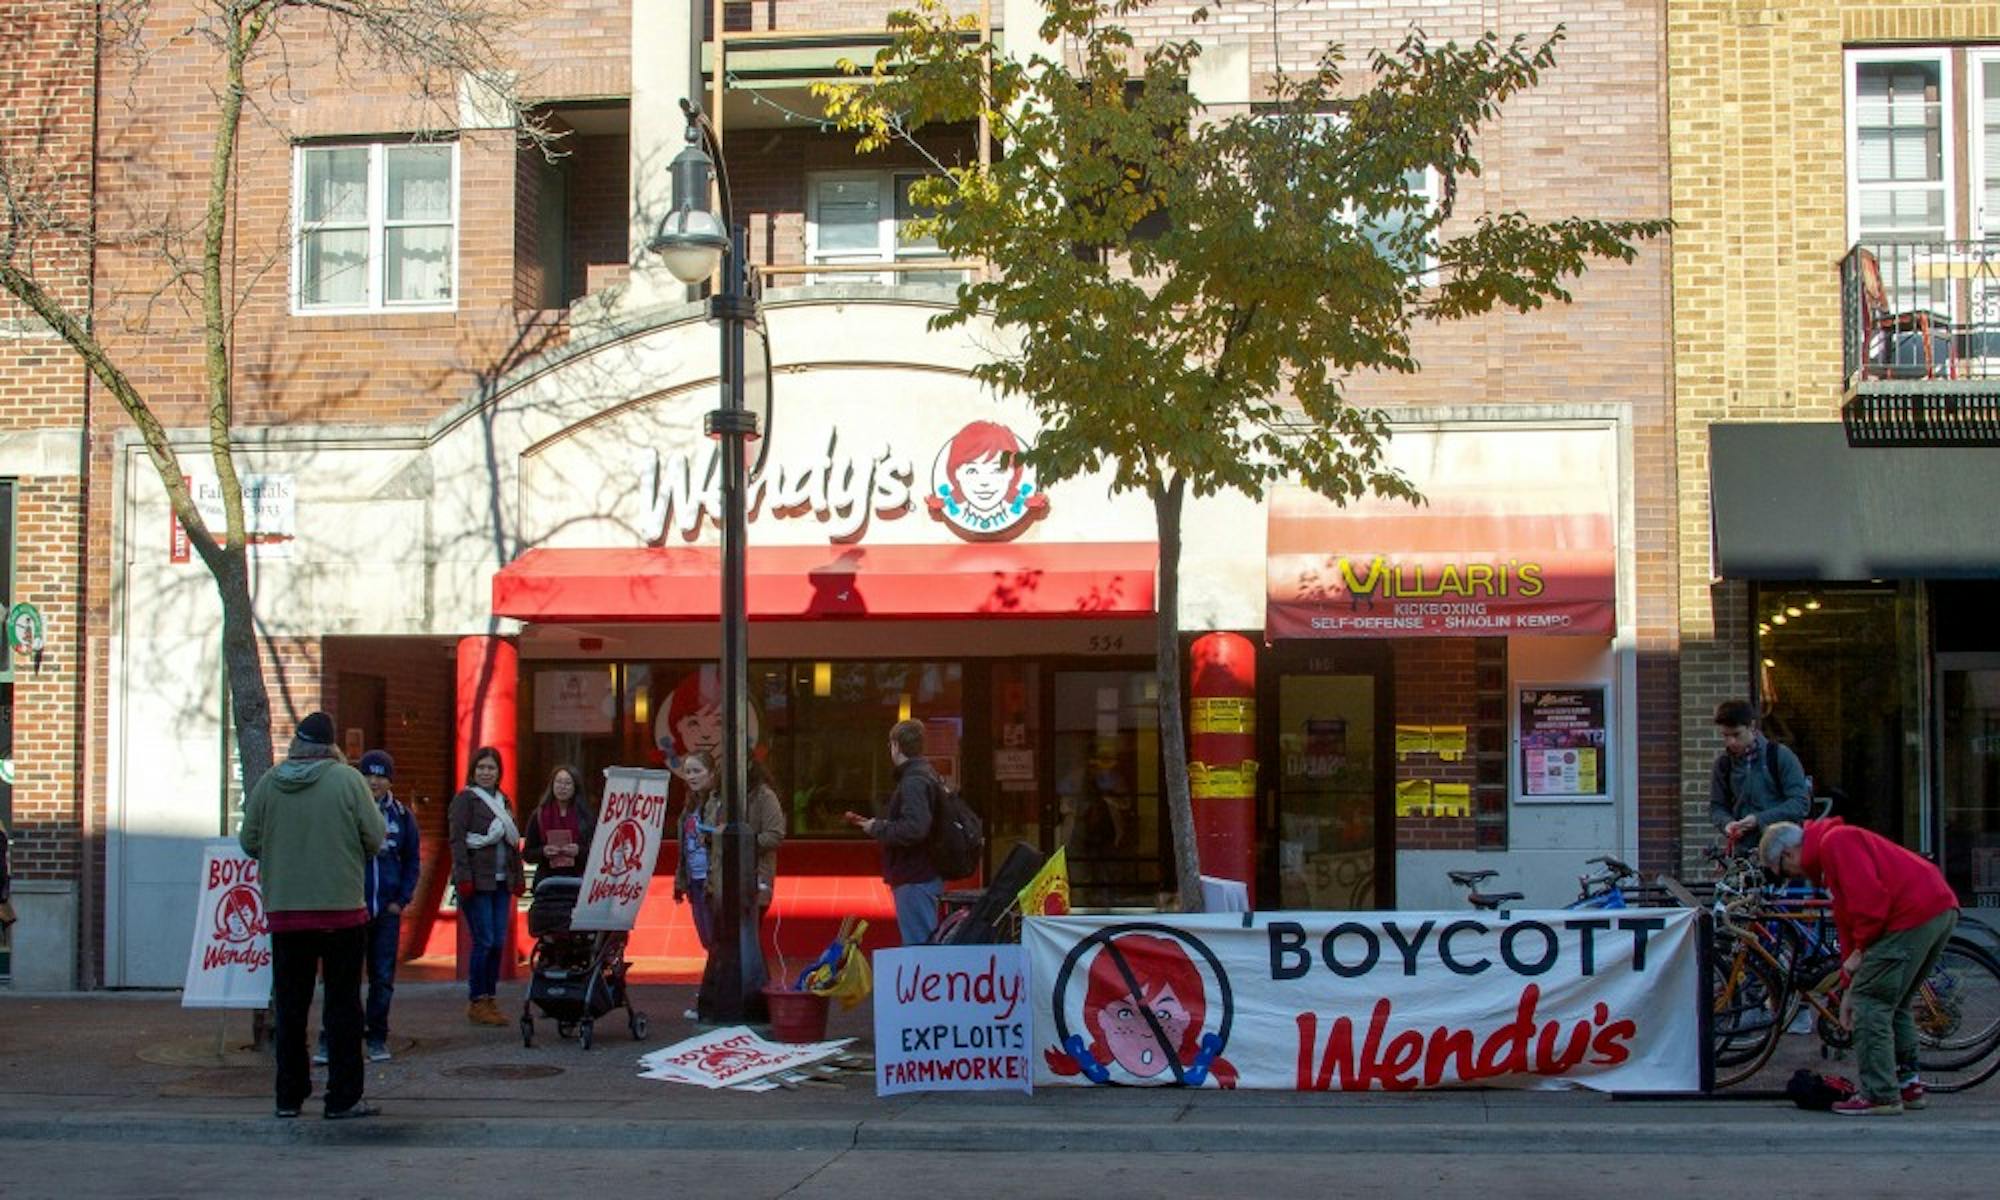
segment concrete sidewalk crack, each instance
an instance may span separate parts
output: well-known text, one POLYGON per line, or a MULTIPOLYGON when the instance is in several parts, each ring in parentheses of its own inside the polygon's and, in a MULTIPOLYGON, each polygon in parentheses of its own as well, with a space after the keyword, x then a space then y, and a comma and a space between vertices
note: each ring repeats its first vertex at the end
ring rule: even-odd
MULTIPOLYGON (((834 1154, 795 1183, 776 1196, 775 1200, 781 1200, 794 1195, 831 1167, 855 1151, 856 1145, 850 1145, 834 1154)), ((858 1126, 856 1132, 858 1138, 858 1126)))

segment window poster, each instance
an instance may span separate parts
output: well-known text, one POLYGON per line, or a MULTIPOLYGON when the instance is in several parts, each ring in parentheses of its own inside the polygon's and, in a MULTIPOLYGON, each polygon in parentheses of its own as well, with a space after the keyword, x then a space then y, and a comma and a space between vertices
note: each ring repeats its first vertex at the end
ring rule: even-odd
POLYGON ((1602 685, 1568 686, 1527 685, 1517 690, 1517 710, 1519 793, 1525 799, 1592 798, 1606 796, 1606 688, 1602 685))

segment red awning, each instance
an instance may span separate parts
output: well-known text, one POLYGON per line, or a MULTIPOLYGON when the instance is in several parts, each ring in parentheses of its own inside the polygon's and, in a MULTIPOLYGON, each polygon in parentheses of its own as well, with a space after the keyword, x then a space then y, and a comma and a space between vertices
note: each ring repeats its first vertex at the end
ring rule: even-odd
POLYGON ((1571 635, 1610 636, 1615 630, 1615 539, 1612 515, 1581 494, 1556 488, 1480 490, 1439 487, 1424 506, 1366 497, 1342 508, 1302 489, 1280 489, 1271 496, 1267 570, 1267 638, 1364 638, 1446 636, 1571 635))
MULTIPOLYGON (((950 545, 751 546, 747 570, 747 607, 752 619, 952 618, 982 616, 1067 617, 1129 617, 1153 613, 1157 546, 1151 543, 1027 544, 1009 542, 950 545)), ((719 610, 719 550, 711 546, 614 549, 534 549, 501 569, 493 578, 494 614, 528 621, 585 622, 716 618, 719 610)))

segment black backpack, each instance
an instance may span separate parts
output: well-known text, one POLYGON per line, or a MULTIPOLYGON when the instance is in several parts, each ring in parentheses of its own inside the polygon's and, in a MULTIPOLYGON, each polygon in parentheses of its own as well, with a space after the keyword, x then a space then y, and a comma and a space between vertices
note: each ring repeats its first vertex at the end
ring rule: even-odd
POLYGON ((1811 1111, 1830 1111, 1834 1105, 1855 1095, 1858 1089, 1852 1082, 1840 1076, 1821 1074, 1805 1068, 1798 1068, 1787 1084, 1786 1094, 1799 1108, 1811 1111))
POLYGON ((939 780, 935 783, 931 833, 927 849, 929 860, 942 879, 955 880, 975 874, 982 864, 983 828, 980 820, 967 804, 962 795, 939 780))

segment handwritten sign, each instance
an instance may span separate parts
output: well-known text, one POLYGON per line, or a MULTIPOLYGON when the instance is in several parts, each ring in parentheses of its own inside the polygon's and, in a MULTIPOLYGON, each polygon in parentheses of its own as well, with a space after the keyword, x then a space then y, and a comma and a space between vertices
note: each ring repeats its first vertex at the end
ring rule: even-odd
POLYGON ((641 1057, 641 1078, 683 1083, 715 1089, 743 1085, 778 1073, 803 1067, 830 1057, 848 1045, 852 1039, 804 1044, 777 1043, 761 1038, 743 1026, 715 1030, 641 1057))
POLYGON ((214 841, 205 847, 194 932, 182 1000, 183 1008, 262 1008, 270 1001, 272 956, 256 861, 243 853, 233 841, 214 841))
POLYGON ((1030 1003, 1026 962, 1019 945, 924 946, 881 950, 873 957, 878 989, 875 1007, 875 1029, 878 1096, 918 1091, 1032 1091, 1030 1003))
POLYGON ((573 930, 632 930, 642 906, 660 850, 666 818, 669 773, 663 770, 614 767, 606 770, 606 789, 600 809, 580 893, 569 924, 573 930))

